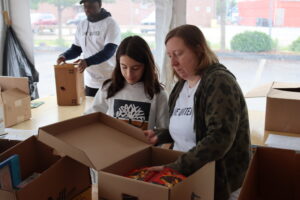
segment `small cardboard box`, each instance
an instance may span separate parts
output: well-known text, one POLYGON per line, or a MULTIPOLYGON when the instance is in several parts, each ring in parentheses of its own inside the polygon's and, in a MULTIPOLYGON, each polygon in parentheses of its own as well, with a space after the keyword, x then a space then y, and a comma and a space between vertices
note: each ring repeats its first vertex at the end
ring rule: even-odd
POLYGON ((176 160, 182 153, 175 151, 154 147, 147 144, 143 132, 139 129, 101 113, 94 113, 40 128, 38 137, 42 141, 54 148, 59 152, 62 152, 71 157, 98 171, 98 193, 100 199, 115 200, 122 200, 124 196, 129 195, 145 200, 176 200, 189 199, 198 197, 204 200, 210 200, 214 199, 214 184, 215 162, 209 163, 200 169, 183 181, 177 184, 171 189, 163 186, 127 178, 122 175, 137 167, 156 165, 162 165, 176 160))
POLYGON ((0 200, 27 200, 71 199, 91 186, 90 174, 89 173, 89 168, 78 162, 68 157, 60 157, 56 155, 53 155, 53 149, 42 143, 34 136, 33 136, 28 139, 14 146, 0 155, 0 160, 4 160, 11 156, 16 154, 19 155, 20 162, 21 176, 22 180, 23 180, 35 173, 41 174, 37 178, 30 182, 24 187, 22 189, 11 191, 0 190, 0 200))
POLYGON ((55 71, 56 91, 57 97, 57 101, 58 105, 63 106, 69 106, 80 105, 83 101, 85 99, 84 82, 83 73, 80 73, 77 67, 78 66, 74 64, 70 64, 64 63, 66 64, 56 65, 54 67, 55 71))
POLYGON ((243 184, 239 199, 240 200, 300 200, 300 154, 295 151, 264 147, 257 147, 256 151, 252 160, 243 184))
POLYGON ((249 92, 245 95, 247 98, 252 97, 267 97, 266 109, 265 122, 265 130, 270 131, 286 132, 295 133, 300 133, 300 125, 299 121, 300 117, 300 83, 290 83, 272 82, 274 83, 267 84, 258 88, 256 88, 249 92))
POLYGON ((31 100, 29 94, 28 78, 24 78, 10 77, 1 76, 0 79, 1 95, 1 99, 0 104, 2 104, 4 109, 4 121, 5 127, 9 127, 31 118, 31 111, 30 102, 31 100))

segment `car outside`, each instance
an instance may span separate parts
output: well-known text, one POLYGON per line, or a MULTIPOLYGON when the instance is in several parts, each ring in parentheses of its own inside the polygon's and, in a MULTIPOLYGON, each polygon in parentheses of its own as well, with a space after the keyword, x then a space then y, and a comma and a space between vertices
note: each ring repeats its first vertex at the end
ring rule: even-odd
POLYGON ((144 33, 155 32, 155 27, 156 21, 155 23, 156 19, 155 12, 152 12, 152 13, 141 21, 141 25, 142 25, 141 29, 141 33, 144 33))
POLYGON ((66 22, 67 25, 72 25, 72 24, 76 25, 81 21, 85 19, 86 19, 86 14, 84 13, 79 13, 73 18, 75 19, 71 19, 66 22))
POLYGON ((31 22, 32 28, 34 32, 38 32, 44 29, 48 29, 52 32, 54 31, 54 27, 52 27, 58 23, 56 18, 53 14, 49 13, 32 13, 30 17, 31 17, 31 22))

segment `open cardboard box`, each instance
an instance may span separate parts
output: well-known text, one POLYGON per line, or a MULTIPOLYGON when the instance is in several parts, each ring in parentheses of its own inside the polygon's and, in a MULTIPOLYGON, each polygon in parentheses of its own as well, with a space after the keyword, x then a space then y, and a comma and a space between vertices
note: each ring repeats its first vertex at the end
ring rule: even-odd
POLYGON ((267 97, 266 109, 265 122, 265 130, 268 131, 284 132, 295 133, 300 133, 300 125, 299 121, 300 117, 300 83, 288 83, 274 82, 254 89, 249 92, 245 95, 246 98, 257 97, 267 97))
POLYGON ((239 200, 300 200, 300 153, 292 150, 288 150, 264 147, 257 147, 256 151, 252 160, 242 187, 241 194, 240 192, 239 200))
POLYGON ((14 77, 0 76, 1 97, 0 104, 2 104, 4 109, 4 121, 5 127, 9 127, 31 118, 31 112, 29 91, 28 78, 21 77, 21 78, 14 77))
POLYGON ((83 102, 85 98, 84 83, 83 73, 80 73, 77 67, 77 65, 64 63, 64 64, 54 66, 55 74, 56 88, 57 100, 57 104, 61 106, 68 106, 79 105, 83 102))
POLYGON ((214 184, 215 162, 209 163, 181 182, 170 189, 166 187, 132 179, 122 176, 132 169, 144 166, 161 165, 171 162, 177 159, 182 153, 175 151, 154 147, 147 144, 143 132, 139 129, 121 121, 113 118, 101 113, 95 113, 83 116, 39 128, 39 139, 55 149, 73 158, 98 171, 98 193, 100 199, 115 200, 119 200, 123 199, 124 195, 130 195, 135 197, 140 200, 179 200, 199 197, 203 200, 210 200, 214 199, 214 184))
POLYGON ((68 157, 60 157, 56 155, 53 155, 53 149, 42 143, 34 136, 14 146, 0 155, 0 161, 4 160, 13 155, 18 154, 20 159, 21 179, 24 180, 35 172, 40 174, 38 177, 21 189, 10 191, 0 190, 0 200, 35 200, 64 199, 68 200, 73 198, 91 186, 90 174, 89 173, 89 168, 82 164, 68 157))

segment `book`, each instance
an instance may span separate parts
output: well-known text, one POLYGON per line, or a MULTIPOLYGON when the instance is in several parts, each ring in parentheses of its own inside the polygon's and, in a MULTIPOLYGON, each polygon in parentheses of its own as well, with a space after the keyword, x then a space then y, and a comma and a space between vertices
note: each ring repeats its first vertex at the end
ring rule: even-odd
POLYGON ((5 167, 0 168, 0 188, 3 190, 9 191, 13 190, 13 186, 11 176, 10 170, 8 165, 3 166, 5 167))
MULTIPOLYGON (((17 188, 21 181, 21 175, 20 171, 19 156, 17 155, 13 155, 11 156, 5 160, 1 162, 0 163, 0 169, 4 170, 3 172, 6 173, 5 168, 7 168, 9 169, 10 177, 12 184, 12 188, 17 188)), ((2 180, 6 182, 1 182, 0 185, 4 185, 8 184, 7 179, 4 179, 2 180)))
POLYGON ((125 176, 129 178, 133 178, 134 179, 152 183, 161 185, 166 186, 170 188, 174 186, 176 184, 180 182, 186 178, 186 177, 175 170, 166 167, 161 171, 152 171, 148 170, 148 167, 143 167, 141 168, 132 170, 126 175, 125 176))

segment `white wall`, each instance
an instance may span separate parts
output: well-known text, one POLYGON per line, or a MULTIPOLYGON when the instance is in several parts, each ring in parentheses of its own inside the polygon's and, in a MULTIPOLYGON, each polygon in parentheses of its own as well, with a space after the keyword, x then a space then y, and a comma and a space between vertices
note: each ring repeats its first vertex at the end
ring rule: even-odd
POLYGON ((10 13, 12 21, 12 26, 22 46, 31 62, 34 63, 33 48, 33 37, 31 28, 30 17, 30 0, 9 0, 10 8, 10 13))
MULTIPOLYGON (((0 74, 2 74, 3 64, 3 53, 4 41, 5 31, 3 17, 1 13, 0 18, 0 74)), ((3 6, 3 2, 1 0, 0 6, 0 10, 2 14, 3 6)))

